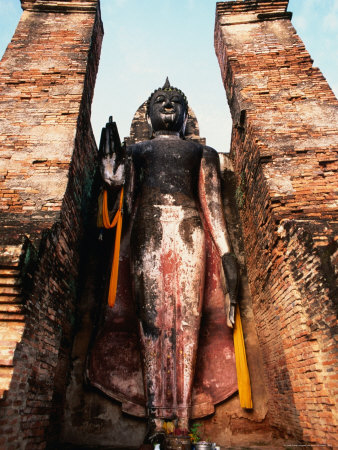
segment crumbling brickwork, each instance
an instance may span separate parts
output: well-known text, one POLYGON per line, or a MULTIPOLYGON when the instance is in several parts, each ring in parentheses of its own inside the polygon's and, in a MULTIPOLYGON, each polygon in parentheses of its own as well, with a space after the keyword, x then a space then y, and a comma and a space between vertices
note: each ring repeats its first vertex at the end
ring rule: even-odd
POLYGON ((0 251, 1 276, 0 283, 0 337, 7 336, 7 344, 0 347, 0 388, 2 392, 0 424, 0 447, 8 449, 21 448, 44 448, 47 441, 51 442, 57 433, 69 365, 69 356, 73 335, 81 242, 87 218, 89 201, 96 167, 96 146, 90 123, 90 111, 101 46, 103 31, 98 0, 84 1, 36 1, 22 1, 23 13, 13 38, 6 51, 0 66, 1 99, 2 115, 1 121, 0 186, 0 251))
POLYGON ((269 390, 269 422, 287 435, 309 442, 337 447, 338 439, 336 416, 337 399, 336 312, 337 290, 335 276, 337 264, 337 129, 338 119, 336 98, 318 68, 313 67, 311 58, 291 23, 291 13, 287 12, 288 1, 250 0, 217 3, 215 35, 215 47, 233 119, 233 130, 231 152, 237 179, 236 198, 241 211, 248 274, 257 329, 264 360, 266 383, 269 390))

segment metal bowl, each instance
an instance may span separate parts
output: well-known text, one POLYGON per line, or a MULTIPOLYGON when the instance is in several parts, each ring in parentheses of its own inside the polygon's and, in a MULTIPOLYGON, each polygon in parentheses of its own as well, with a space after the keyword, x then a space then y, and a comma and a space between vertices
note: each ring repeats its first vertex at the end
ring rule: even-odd
POLYGON ((195 444, 195 449, 198 450, 211 450, 212 448, 212 444, 207 442, 199 442, 195 444))

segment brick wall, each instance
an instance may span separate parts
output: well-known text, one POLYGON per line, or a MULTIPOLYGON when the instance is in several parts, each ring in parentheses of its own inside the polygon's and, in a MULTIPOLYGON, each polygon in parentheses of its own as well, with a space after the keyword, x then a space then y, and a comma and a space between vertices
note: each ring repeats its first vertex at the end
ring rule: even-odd
POLYGON ((91 105, 103 33, 98 0, 86 1, 37 1, 21 1, 24 11, 13 38, 6 51, 0 66, 1 102, 2 110, 0 148, 0 218, 2 226, 0 234, 1 263, 0 296, 1 312, 6 311, 0 317, 0 330, 9 337, 7 348, 0 348, 0 388, 4 397, 0 401, 0 446, 7 449, 22 448, 44 448, 47 442, 53 442, 57 434, 69 364, 69 356, 73 337, 81 242, 87 219, 93 180, 96 167, 96 146, 90 123, 91 105))
POLYGON ((266 384, 269 390, 269 419, 271 424, 289 436, 315 444, 337 446, 338 437, 336 416, 338 380, 334 369, 337 365, 335 332, 337 291, 334 270, 337 265, 337 127, 338 119, 337 100, 319 69, 313 67, 311 58, 291 23, 291 13, 285 11, 289 1, 250 0, 217 3, 215 34, 215 47, 233 120, 233 129, 231 153, 237 180, 236 195, 241 214, 248 274, 258 335, 264 359, 266 384))

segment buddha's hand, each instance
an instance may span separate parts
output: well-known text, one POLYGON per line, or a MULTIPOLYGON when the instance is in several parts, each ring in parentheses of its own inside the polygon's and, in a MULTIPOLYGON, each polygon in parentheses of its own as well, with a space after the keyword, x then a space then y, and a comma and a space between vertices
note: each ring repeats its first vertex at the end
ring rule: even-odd
POLYGON ((222 257, 222 264, 227 285, 227 287, 230 299, 229 317, 229 323, 233 326, 235 322, 235 309, 237 301, 238 289, 238 279, 239 281, 238 272, 239 272, 238 268, 238 264, 235 255, 232 253, 225 253, 222 257))
POLYGON ((125 167, 126 153, 125 146, 121 145, 115 122, 109 122, 102 131, 99 153, 100 159, 100 170, 102 178, 105 184, 113 188, 122 186, 125 181, 125 167))

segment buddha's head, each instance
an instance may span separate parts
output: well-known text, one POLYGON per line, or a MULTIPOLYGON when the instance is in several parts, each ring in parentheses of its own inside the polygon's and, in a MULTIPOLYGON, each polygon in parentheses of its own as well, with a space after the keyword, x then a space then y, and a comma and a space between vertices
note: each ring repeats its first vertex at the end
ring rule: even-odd
POLYGON ((162 131, 178 132, 182 136, 184 135, 186 123, 188 115, 188 103, 184 93, 180 90, 171 86, 167 77, 167 79, 163 87, 154 91, 149 98, 147 104, 147 112, 148 120, 152 128, 153 132, 162 131))

